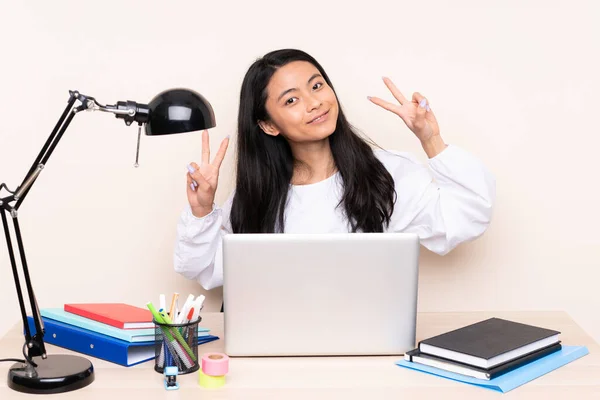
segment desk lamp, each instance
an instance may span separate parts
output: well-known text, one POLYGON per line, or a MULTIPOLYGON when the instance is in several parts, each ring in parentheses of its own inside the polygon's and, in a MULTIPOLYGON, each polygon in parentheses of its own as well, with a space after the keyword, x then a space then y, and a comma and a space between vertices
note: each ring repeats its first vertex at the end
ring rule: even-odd
POLYGON ((200 94, 190 90, 177 88, 165 91, 157 95, 147 104, 138 103, 133 101, 121 101, 114 105, 102 105, 92 97, 84 95, 76 91, 69 91, 70 97, 67 106, 36 159, 19 187, 12 191, 4 183, 0 184, 0 211, 22 317, 25 341, 22 351, 25 362, 18 362, 9 369, 8 378, 8 387, 20 392, 43 394, 66 392, 82 388, 92 383, 95 377, 92 363, 84 357, 69 355, 47 355, 44 343, 44 327, 31 281, 25 255, 24 247, 18 221, 18 210, 33 184, 46 164, 51 154, 75 115, 82 111, 100 111, 114 114, 117 119, 123 119, 127 127, 135 122, 138 126, 138 137, 135 167, 138 166, 139 147, 142 125, 145 127, 145 134, 151 136, 189 132, 212 128, 216 125, 213 110, 209 102, 200 94), (28 322, 24 299, 19 278, 8 221, 8 217, 12 218, 21 264, 36 334, 31 334, 28 322), (2 197, 3 188, 9 194, 2 197))

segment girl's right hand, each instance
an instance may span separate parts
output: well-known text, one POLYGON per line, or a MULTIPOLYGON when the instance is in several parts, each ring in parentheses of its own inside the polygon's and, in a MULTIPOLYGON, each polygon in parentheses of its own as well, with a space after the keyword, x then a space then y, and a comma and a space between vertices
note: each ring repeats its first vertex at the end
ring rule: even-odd
POLYGON ((212 212, 216 190, 218 185, 219 170, 226 153, 229 142, 229 135, 222 141, 218 151, 212 163, 210 163, 210 157, 209 136, 207 130, 202 131, 202 153, 201 166, 193 162, 188 165, 187 182, 187 196, 192 212, 196 217, 200 218, 205 216, 212 212))

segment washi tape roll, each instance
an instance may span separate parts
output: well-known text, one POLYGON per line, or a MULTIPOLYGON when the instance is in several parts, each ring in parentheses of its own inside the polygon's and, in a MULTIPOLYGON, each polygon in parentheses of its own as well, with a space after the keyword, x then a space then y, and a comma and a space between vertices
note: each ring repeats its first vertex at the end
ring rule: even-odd
POLYGON ((206 388, 219 388, 225 384, 225 375, 219 376, 211 376, 204 373, 202 369, 199 369, 199 386, 206 388))
POLYGON ((228 373, 229 363, 229 357, 222 353, 207 353, 202 356, 201 363, 201 368, 205 375, 217 377, 218 376, 223 376, 228 373))

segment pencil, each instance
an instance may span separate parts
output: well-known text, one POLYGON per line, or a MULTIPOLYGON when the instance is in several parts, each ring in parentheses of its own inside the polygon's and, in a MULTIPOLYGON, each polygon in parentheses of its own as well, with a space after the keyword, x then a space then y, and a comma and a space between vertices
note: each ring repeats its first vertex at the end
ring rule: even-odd
POLYGON ((169 312, 169 316, 172 320, 174 317, 175 307, 179 294, 176 292, 175 292, 172 298, 172 300, 169 312))

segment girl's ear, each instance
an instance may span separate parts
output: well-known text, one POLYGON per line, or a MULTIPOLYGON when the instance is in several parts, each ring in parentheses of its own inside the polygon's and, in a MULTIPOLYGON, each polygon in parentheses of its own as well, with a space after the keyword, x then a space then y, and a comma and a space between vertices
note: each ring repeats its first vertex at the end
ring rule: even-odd
POLYGON ((272 136, 278 136, 280 133, 279 129, 271 122, 262 121, 258 121, 258 124, 265 134, 272 136))

